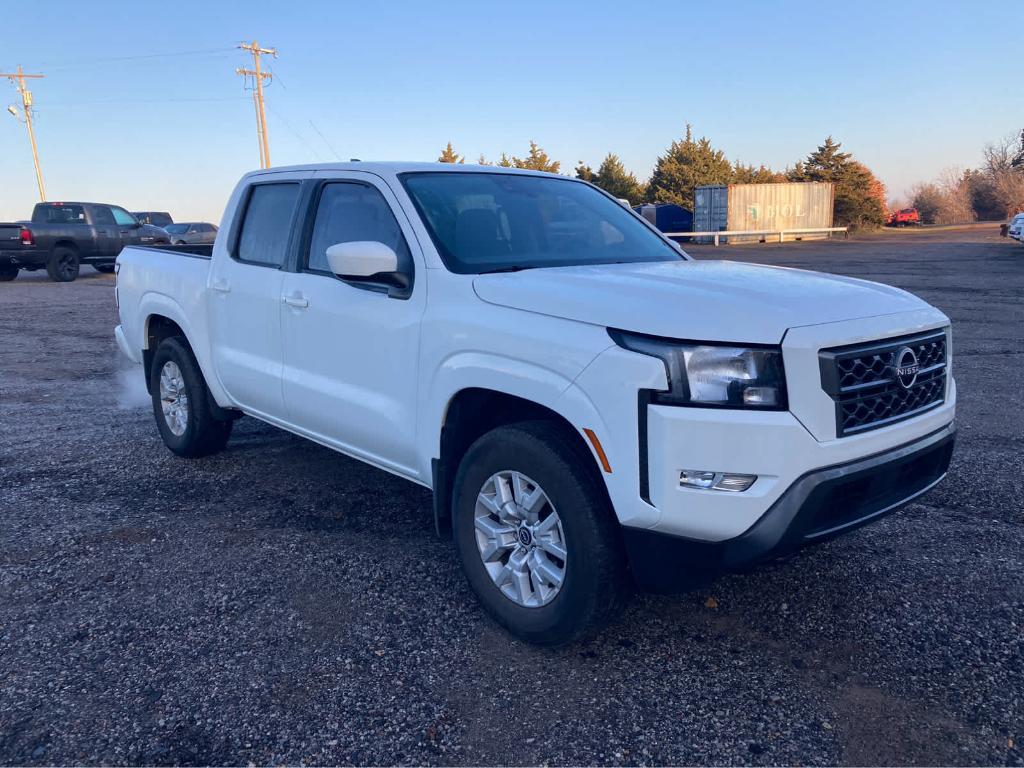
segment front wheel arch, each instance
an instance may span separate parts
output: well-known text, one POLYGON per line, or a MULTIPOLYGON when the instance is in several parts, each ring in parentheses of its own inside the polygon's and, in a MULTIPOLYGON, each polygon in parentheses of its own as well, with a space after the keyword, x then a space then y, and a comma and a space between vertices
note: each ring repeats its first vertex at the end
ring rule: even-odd
POLYGON ((495 390, 473 387, 460 390, 452 396, 445 411, 444 421, 441 426, 439 458, 432 460, 432 482, 434 501, 435 529, 441 537, 451 536, 452 506, 453 502, 452 493, 455 475, 462 458, 471 445, 481 436, 499 427, 524 422, 548 422, 555 426, 563 437, 581 456, 585 456, 592 471, 592 480, 612 505, 597 459, 581 433, 566 417, 551 408, 526 399, 495 390))

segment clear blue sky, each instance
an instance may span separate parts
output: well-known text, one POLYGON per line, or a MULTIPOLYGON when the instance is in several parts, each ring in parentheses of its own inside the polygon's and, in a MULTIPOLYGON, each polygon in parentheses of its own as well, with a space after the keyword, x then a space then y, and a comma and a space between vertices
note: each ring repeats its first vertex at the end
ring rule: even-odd
MULTIPOLYGON (((880 175, 894 197, 950 166, 975 166, 984 143, 1024 127, 1024 44, 1019 1, 843 3, 819 2, 505 2, 212 2, 49 2, 4 3, 0 72, 22 65, 47 77, 34 83, 41 157, 50 199, 105 199, 135 209, 169 210, 177 218, 219 219, 225 199, 240 173, 259 165, 252 102, 234 68, 248 65, 246 54, 231 47, 252 38, 280 50, 267 100, 273 164, 277 165, 346 158, 433 160, 448 140, 469 157, 523 154, 533 138, 569 171, 580 160, 595 165, 612 150, 640 177, 648 176, 656 158, 689 122, 732 159, 784 168, 832 134, 880 175)), ((0 112, 0 221, 27 217, 37 193, 24 126, 0 112)), ((12 86, 2 80, 3 107, 17 98, 12 86)))

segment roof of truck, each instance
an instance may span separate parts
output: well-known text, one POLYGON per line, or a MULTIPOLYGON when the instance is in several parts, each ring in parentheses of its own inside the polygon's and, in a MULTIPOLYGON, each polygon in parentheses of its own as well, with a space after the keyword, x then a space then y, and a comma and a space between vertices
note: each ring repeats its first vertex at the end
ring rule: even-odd
POLYGON ((401 173, 438 171, 453 172, 483 172, 554 176, 558 175, 540 171, 519 169, 493 165, 461 164, 434 162, 388 161, 367 161, 354 160, 346 162, 336 162, 275 167, 250 172, 245 176, 251 176, 283 172, 306 171, 359 171, 377 174, 392 175, 401 173))

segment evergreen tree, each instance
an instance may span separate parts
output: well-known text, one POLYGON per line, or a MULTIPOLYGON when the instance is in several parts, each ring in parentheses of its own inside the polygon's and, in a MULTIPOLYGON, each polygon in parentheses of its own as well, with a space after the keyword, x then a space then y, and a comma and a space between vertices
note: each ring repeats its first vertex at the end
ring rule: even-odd
POLYGON ((583 161, 579 161, 575 169, 575 178, 592 183, 596 183, 597 175, 589 165, 585 165, 583 161))
POLYGON ((546 152, 531 139, 529 155, 525 158, 512 158, 512 166, 516 168, 541 171, 558 174, 560 167, 560 161, 551 161, 546 152))
POLYGON ((614 153, 609 153, 605 158, 591 181, 618 199, 624 199, 633 204, 641 202, 645 191, 643 186, 633 173, 627 172, 619 158, 614 153))
POLYGON ((732 183, 777 183, 786 181, 786 175, 772 170, 763 164, 756 168, 752 165, 745 165, 736 160, 733 166, 732 183))
POLYGON ((445 163, 460 164, 465 162, 464 157, 456 153, 453 148, 452 143, 449 141, 444 149, 438 159, 439 162, 445 163))
POLYGON ((884 186, 865 165, 852 159, 852 154, 841 151, 841 145, 830 136, 803 162, 798 162, 789 173, 790 181, 805 181, 832 182, 835 186, 834 225, 839 226, 849 226, 853 228, 881 226, 885 221, 885 199, 884 186))
POLYGON ((478 164, 482 166, 491 165, 490 161, 487 161, 485 156, 482 152, 478 159, 478 164))
POLYGON ((646 198, 651 201, 675 203, 693 211, 694 190, 697 186, 713 184, 728 184, 732 179, 732 166, 722 151, 714 149, 706 136, 695 142, 692 135, 692 126, 688 123, 683 141, 673 141, 666 153, 658 158, 647 189, 646 198))
POLYGON ((516 158, 510 158, 507 154, 503 152, 500 159, 498 160, 496 164, 501 167, 511 168, 512 167, 519 167, 514 164, 516 158))

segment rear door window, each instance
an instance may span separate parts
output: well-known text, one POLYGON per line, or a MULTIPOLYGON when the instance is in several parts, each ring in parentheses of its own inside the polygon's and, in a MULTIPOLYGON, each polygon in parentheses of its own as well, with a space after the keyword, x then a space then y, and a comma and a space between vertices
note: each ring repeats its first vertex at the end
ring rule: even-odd
POLYGON ((272 183, 256 185, 252 188, 242 223, 236 254, 239 260, 265 266, 279 268, 284 264, 301 186, 296 183, 272 183))
POLYGON ((44 223, 59 224, 70 223, 85 223, 85 214, 83 206, 79 205, 48 205, 48 206, 36 208, 37 212, 41 212, 41 221, 44 223))

